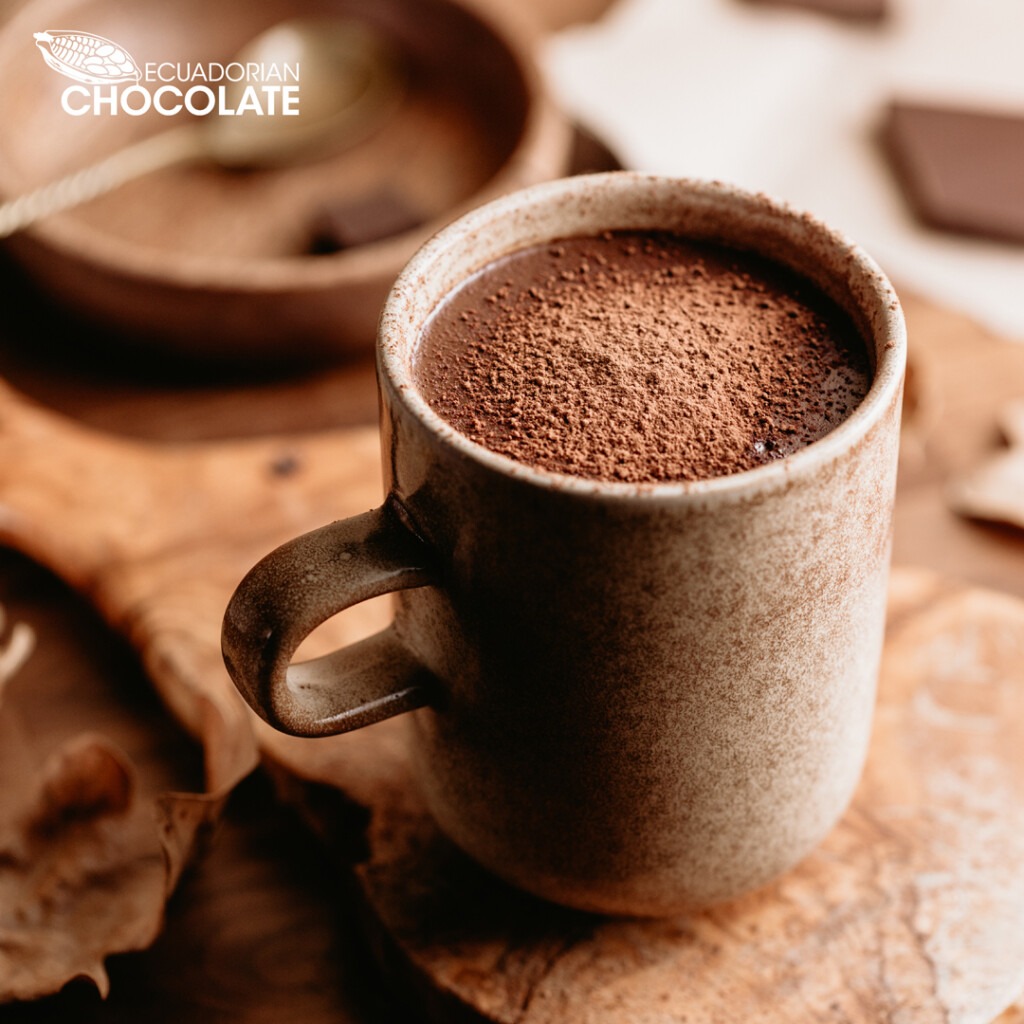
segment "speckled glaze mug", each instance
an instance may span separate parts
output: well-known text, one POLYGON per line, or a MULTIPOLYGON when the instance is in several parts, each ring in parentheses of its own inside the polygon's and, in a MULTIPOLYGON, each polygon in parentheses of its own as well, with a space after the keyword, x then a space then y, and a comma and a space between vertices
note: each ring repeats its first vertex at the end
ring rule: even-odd
POLYGON ((588 910, 645 915, 693 910, 753 889, 794 864, 819 842, 845 810, 861 772, 868 744, 883 631, 905 344, 903 316, 889 283, 865 252, 811 218, 724 185, 619 173, 548 182, 481 207, 435 236, 410 262, 390 293, 380 324, 378 363, 387 497, 380 509, 300 537, 272 553, 245 578, 226 612, 223 649, 231 675, 253 708, 277 728, 308 737, 339 732, 413 709, 415 779, 440 827, 463 849, 503 878, 549 899, 588 910), (855 317, 876 363, 872 388, 854 414, 824 438, 779 461, 746 472, 697 482, 638 485, 560 476, 512 461, 472 443, 433 412, 413 383, 413 356, 425 319, 454 286, 496 258, 535 243, 618 228, 667 230, 754 250, 806 274, 855 317), (297 645, 315 626, 344 606, 399 590, 394 625, 374 637, 317 661, 288 665, 297 645))

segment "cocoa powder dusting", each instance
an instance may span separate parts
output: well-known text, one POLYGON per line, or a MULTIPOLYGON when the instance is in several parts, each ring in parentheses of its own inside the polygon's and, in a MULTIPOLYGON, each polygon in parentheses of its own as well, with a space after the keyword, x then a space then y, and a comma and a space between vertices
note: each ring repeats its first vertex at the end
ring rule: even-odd
POLYGON ((426 325, 416 355, 416 383, 433 409, 471 440, 527 465, 592 479, 640 483, 704 479, 750 469, 786 455, 824 435, 852 412, 870 387, 871 369, 864 342, 849 316, 807 280, 756 255, 658 232, 611 232, 599 237, 571 238, 517 252, 490 265, 446 298, 426 325))

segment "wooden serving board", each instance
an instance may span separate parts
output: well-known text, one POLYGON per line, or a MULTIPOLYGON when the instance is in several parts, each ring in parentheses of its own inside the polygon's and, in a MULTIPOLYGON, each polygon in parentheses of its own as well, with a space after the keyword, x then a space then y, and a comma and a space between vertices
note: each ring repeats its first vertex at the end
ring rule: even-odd
POLYGON ((753 895, 699 915, 656 921, 610 920, 553 908, 497 882, 473 865, 440 834, 418 800, 414 782, 398 759, 378 785, 369 832, 369 858, 356 867, 379 955, 416 1005, 427 1006, 431 1020, 474 1019, 515 1024, 582 1024, 649 1020, 706 1023, 751 1020, 768 1022, 991 1021, 1024 989, 1024 602, 1006 595, 955 586, 932 574, 901 569, 893 577, 888 637, 872 746, 864 778, 849 812, 818 850, 780 880, 753 895))
MULTIPOLYGON (((1016 599, 952 585, 944 577, 900 571, 894 575, 893 610, 874 746, 865 779, 851 812, 820 850, 773 887, 708 915, 653 923, 602 920, 562 911, 512 892, 473 867, 437 835, 418 803, 405 761, 401 719, 331 740, 299 741, 268 730, 241 705, 219 661, 219 620, 232 588, 257 557, 297 532, 374 506, 381 499, 376 431, 369 426, 249 440, 153 442, 123 433, 145 434, 150 426, 125 412, 119 437, 80 422, 117 420, 109 405, 78 409, 79 422, 53 414, 7 388, 0 389, 0 538, 53 568, 87 595, 110 623, 130 639, 169 709, 204 744, 207 789, 224 790, 262 758, 278 770, 282 792, 299 802, 336 845, 352 850, 352 836, 369 816, 365 855, 355 874, 381 961, 438 1018, 520 1021, 917 1020, 991 1021, 1024 987, 1024 741, 1023 611, 1016 599)), ((989 583, 1024 586, 1024 546, 1019 538, 955 520, 940 501, 943 475, 991 445, 991 409, 1023 378, 1024 348, 998 343, 920 305, 915 322, 933 325, 933 346, 917 341, 905 453, 907 475, 897 515, 898 529, 957 537, 946 571, 982 569, 989 583), (990 373, 993 389, 953 417, 965 344, 990 373)), ((380 604, 355 608, 310 639, 310 655, 369 632, 388 616, 380 604)))

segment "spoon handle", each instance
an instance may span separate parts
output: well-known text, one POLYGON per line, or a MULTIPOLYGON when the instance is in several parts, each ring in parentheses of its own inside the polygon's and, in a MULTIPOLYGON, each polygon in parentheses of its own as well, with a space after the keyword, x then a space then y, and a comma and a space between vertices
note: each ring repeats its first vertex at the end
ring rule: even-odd
POLYGON ((188 125, 159 133, 127 147, 98 162, 14 199, 0 203, 0 238, 5 238, 41 219, 115 189, 130 180, 164 167, 201 158, 207 150, 204 134, 194 126, 188 125))

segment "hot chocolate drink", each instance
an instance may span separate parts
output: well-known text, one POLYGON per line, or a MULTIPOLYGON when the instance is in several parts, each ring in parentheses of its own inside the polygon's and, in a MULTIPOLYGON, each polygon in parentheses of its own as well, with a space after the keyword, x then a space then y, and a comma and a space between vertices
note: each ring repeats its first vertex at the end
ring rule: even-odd
POLYGON ((433 409, 472 441, 531 466, 592 479, 640 483, 703 479, 744 471, 784 456, 822 437, 850 415, 867 393, 873 376, 865 342, 849 315, 805 278, 758 255, 660 232, 618 231, 595 237, 574 237, 516 252, 495 262, 465 282, 442 302, 421 333, 416 356, 416 383, 433 409))
POLYGON ((760 887, 809 853, 839 818, 853 793, 867 753, 884 624, 905 347, 900 303, 872 259, 814 218, 726 185, 623 172, 557 179, 477 208, 430 239, 400 275, 381 314, 377 348, 385 498, 378 509, 323 526, 276 549, 247 574, 224 615, 225 661, 245 698, 268 722, 296 735, 324 736, 412 710, 408 752, 417 790, 444 835, 506 881, 583 911, 637 915, 684 915, 760 887), (304 638, 335 612, 387 591, 398 591, 394 624, 353 646, 298 665, 292 661, 304 638), (688 240, 708 235, 758 256, 688 240), (779 268, 789 264, 806 269, 808 281, 779 268))

